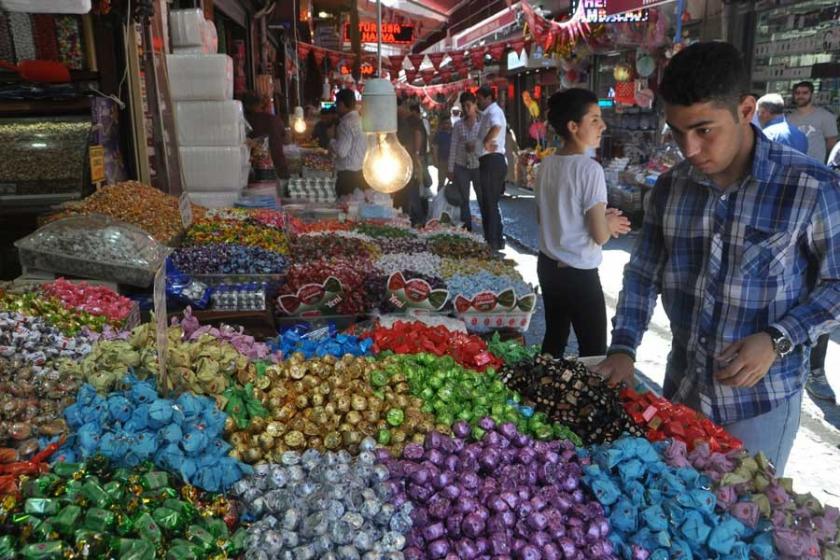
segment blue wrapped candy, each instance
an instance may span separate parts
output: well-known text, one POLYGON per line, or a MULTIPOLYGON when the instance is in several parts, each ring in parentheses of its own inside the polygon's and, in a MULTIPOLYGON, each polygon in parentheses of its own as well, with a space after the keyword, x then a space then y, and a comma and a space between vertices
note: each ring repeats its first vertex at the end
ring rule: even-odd
POLYGON ((160 398, 151 382, 138 380, 130 375, 126 377, 127 390, 101 397, 90 384, 85 384, 78 391, 77 402, 66 409, 65 416, 71 434, 57 454, 58 459, 71 462, 84 460, 96 454, 105 455, 118 467, 133 467, 145 461, 154 461, 157 466, 180 475, 190 484, 211 492, 223 491, 252 471, 251 467, 229 456, 231 446, 222 439, 226 415, 217 408, 213 400, 187 393, 180 395, 175 401, 160 398))
POLYGON ((507 276, 496 275, 486 271, 481 271, 477 273, 467 275, 459 274, 453 275, 447 282, 447 286, 452 296, 460 295, 470 299, 482 292, 500 293, 509 289, 514 289, 517 299, 534 292, 533 288, 524 281, 507 276))
POLYGON ((271 346, 273 350, 278 350, 287 357, 295 353, 301 353, 306 359, 329 356, 342 357, 348 354, 358 357, 372 354, 373 346, 373 340, 368 338, 361 339, 353 335, 339 334, 333 324, 326 328, 311 332, 306 325, 299 325, 286 331, 277 338, 271 346))
POLYGON ((768 523, 759 524, 756 529, 750 528, 728 512, 715 513, 716 495, 709 491, 710 479, 690 467, 671 467, 663 460, 668 441, 651 444, 648 440, 626 436, 610 444, 593 447, 591 451, 580 449, 578 454, 591 456, 592 462, 584 468, 584 482, 604 507, 612 529, 609 537, 619 556, 627 560, 646 559, 683 559, 700 558, 720 560, 748 560, 751 554, 764 560, 775 558, 768 523))

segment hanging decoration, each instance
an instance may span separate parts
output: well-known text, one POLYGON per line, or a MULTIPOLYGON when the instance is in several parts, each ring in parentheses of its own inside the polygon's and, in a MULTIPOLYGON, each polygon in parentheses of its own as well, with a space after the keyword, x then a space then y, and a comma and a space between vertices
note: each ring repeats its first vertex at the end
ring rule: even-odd
POLYGON ((408 69, 405 71, 406 75, 406 81, 408 84, 412 84, 415 80, 417 77, 418 72, 415 70, 411 69, 411 70, 408 69))
POLYGON ((549 20, 538 14, 532 6, 526 0, 522 0, 521 4, 528 28, 536 41, 543 46, 544 50, 548 51, 558 43, 573 43, 581 39, 585 39, 590 31, 590 25, 585 16, 584 3, 580 1, 574 13, 568 20, 560 22, 549 20))
POLYGON ((427 55, 435 70, 440 71, 440 65, 446 55, 446 52, 440 52, 438 53, 432 53, 427 55))
POLYGON ((475 50, 470 53, 471 63, 472 61, 472 67, 477 70, 483 70, 485 65, 484 62, 485 50, 475 50))
POLYGON ((343 53, 337 52, 332 51, 327 54, 327 58, 329 59, 331 66, 334 70, 339 68, 340 61, 343 53))
POLYGON ((435 70, 430 68, 431 69, 425 69, 420 72, 423 81, 427 86, 432 82, 435 77, 435 70))
POLYGON ((419 71, 422 63, 425 56, 424 54, 413 54, 408 56, 408 58, 416 70, 419 71))

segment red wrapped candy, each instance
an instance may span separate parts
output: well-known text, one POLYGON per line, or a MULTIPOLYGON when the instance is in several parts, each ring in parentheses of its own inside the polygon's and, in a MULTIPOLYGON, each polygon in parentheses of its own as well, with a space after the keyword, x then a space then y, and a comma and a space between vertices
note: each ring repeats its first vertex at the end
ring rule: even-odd
POLYGON ((84 281, 74 284, 61 277, 52 282, 43 284, 41 290, 46 296, 58 299, 65 307, 82 311, 95 315, 106 317, 111 324, 120 325, 129 315, 132 311, 133 303, 130 299, 120 295, 107 287, 91 285, 84 281))

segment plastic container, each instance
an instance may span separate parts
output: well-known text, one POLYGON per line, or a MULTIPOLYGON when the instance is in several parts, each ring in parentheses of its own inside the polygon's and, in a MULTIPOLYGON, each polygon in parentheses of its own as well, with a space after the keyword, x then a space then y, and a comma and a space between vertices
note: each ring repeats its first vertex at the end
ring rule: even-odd
POLYGON ((227 101, 233 99, 234 78, 233 61, 227 54, 172 54, 167 56, 167 65, 170 84, 170 90, 173 101, 227 101))
POLYGON ((178 144, 182 147, 237 147, 243 144, 246 138, 245 119, 241 101, 187 101, 174 103, 178 144))
POLYGON ((234 206, 240 195, 240 190, 230 192, 187 192, 191 202, 205 208, 229 208, 234 206))
POLYGON ((204 15, 201 9, 197 9, 171 10, 169 14, 169 24, 172 43, 173 47, 204 47, 204 15))
POLYGON ((185 181, 185 191, 190 192, 234 192, 239 193, 247 183, 247 177, 243 180, 243 161, 247 161, 247 148, 243 146, 225 147, 188 147, 180 147, 181 160, 185 181))
POLYGON ((140 287, 148 287, 171 249, 158 243, 149 235, 135 226, 100 215, 87 215, 70 217, 52 222, 26 237, 15 242, 23 268, 54 272, 86 278, 109 281, 140 287))
POLYGON ((456 313, 456 317, 464 321, 464 322, 469 333, 487 333, 495 330, 510 329, 520 332, 526 332, 530 324, 534 311, 529 312, 521 311, 482 312, 474 311, 467 311, 469 312, 456 313))
POLYGON ((91 11, 91 0, 0 0, 0 9, 12 12, 46 13, 53 14, 85 14, 91 11))

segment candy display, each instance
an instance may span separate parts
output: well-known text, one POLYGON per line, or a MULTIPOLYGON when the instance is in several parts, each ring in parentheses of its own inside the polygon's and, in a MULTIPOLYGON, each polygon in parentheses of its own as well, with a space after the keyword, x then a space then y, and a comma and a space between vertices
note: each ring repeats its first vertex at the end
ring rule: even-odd
POLYGON ((470 277, 481 272, 486 272, 492 275, 511 278, 518 281, 522 281, 522 277, 516 269, 515 265, 512 261, 506 260, 492 260, 472 258, 459 258, 443 257, 441 261, 440 273, 443 278, 448 279, 456 275, 470 277))
POLYGON ((383 375, 405 377, 412 394, 423 399, 423 410, 435 415, 438 424, 448 426, 458 420, 468 421, 475 429, 474 435, 479 436, 483 433, 478 422, 486 416, 499 423, 512 422, 522 431, 543 440, 553 438, 566 438, 580 444, 578 437, 563 425, 549 423, 543 414, 516 405, 520 397, 506 388, 496 375, 488 372, 480 375, 458 366, 450 356, 440 358, 427 354, 397 355, 386 357, 377 364, 377 380, 383 375))
POLYGON ((285 229, 289 226, 287 214, 274 210, 262 208, 253 210, 250 214, 251 219, 261 224, 278 229, 285 229))
MULTIPOLYGON (((234 431, 229 438, 234 447, 234 454, 249 463, 279 460, 284 451, 312 448, 322 451, 344 449, 357 453, 362 439, 375 436, 380 444, 399 451, 406 442, 423 440, 425 434, 435 428, 433 418, 421 410, 423 404, 419 398, 410 395, 408 385, 402 376, 374 375, 375 363, 366 359, 346 355, 341 358, 329 356, 307 360, 300 354, 294 354, 282 363, 268 367, 264 375, 255 380, 256 397, 269 411, 267 418, 251 422, 248 431, 234 431)), ((447 430, 447 426, 441 425, 438 429, 447 430)))
POLYGON ((354 228, 357 232, 379 239, 385 238, 390 239, 406 238, 409 239, 416 239, 417 235, 408 228, 394 226, 386 224, 379 224, 371 222, 362 222, 354 228))
MULTIPOLYGON (((144 230, 159 242, 168 243, 182 232, 183 228, 177 198, 166 194, 160 190, 136 181, 129 181, 103 187, 80 202, 68 204, 69 209, 51 218, 63 217, 70 214, 102 214, 123 222, 132 224, 144 230)), ((194 219, 200 219, 206 210, 198 206, 192 205, 192 214, 194 219)))
POLYGON ((421 273, 414 270, 402 270, 382 278, 386 282, 385 295, 380 306, 380 310, 386 313, 409 310, 414 308, 430 310, 440 312, 449 300, 449 293, 443 280, 438 277, 421 273))
POLYGON ((50 223, 28 236, 15 242, 22 264, 30 269, 56 272, 88 278, 107 280, 142 287, 148 286, 170 250, 159 244, 145 232, 134 226, 99 215, 73 216, 50 223))
POLYGON ((274 274, 284 272, 288 266, 288 260, 282 255, 276 252, 257 247, 228 243, 209 243, 211 244, 182 247, 173 252, 170 258, 176 269, 185 273, 221 275, 228 274, 274 274))
POLYGON ((264 282, 260 283, 256 282, 249 283, 225 284, 216 287, 213 291, 211 298, 212 303, 211 307, 215 310, 228 311, 244 311, 265 310, 267 305, 268 284, 264 282))
POLYGON ((32 478, 25 483, 21 500, 0 507, 0 519, 6 519, 5 542, 0 541, 0 553, 5 558, 45 559, 54 558, 155 558, 203 558, 220 555, 231 557, 244 552, 247 536, 244 529, 232 530, 237 521, 235 509, 227 499, 198 492, 195 488, 180 485, 173 477, 146 464, 131 468, 116 468, 101 456, 84 464, 58 464, 52 472, 32 478))
POLYGON ((752 457, 745 451, 734 451, 726 455, 712 450, 708 444, 698 444, 690 453, 683 441, 674 441, 667 449, 664 455, 669 465, 679 468, 696 468, 715 482, 716 506, 718 512, 728 512, 751 529, 767 529, 768 520, 775 545, 782 559, 807 558, 840 558, 840 546, 837 539, 840 534, 840 509, 830 506, 824 506, 812 496, 794 493, 790 479, 776 477, 774 468, 762 453, 752 457))
MULTIPOLYGON (((447 278, 447 285, 453 297, 459 295, 471 300, 478 294, 485 292, 500 294, 513 289, 513 304, 519 298, 534 293, 533 288, 524 281, 507 276, 499 276, 483 270, 477 273, 468 275, 456 274, 447 278)), ((512 304, 506 306, 511 308, 512 304)))
POLYGON ((379 254, 378 248, 371 242, 349 236, 317 234, 313 235, 302 235, 297 237, 292 244, 292 255, 294 262, 298 263, 321 258, 328 258, 373 259, 379 254))
POLYGON ((363 314, 377 306, 383 297, 371 291, 368 287, 376 284, 372 278, 373 268, 369 260, 338 257, 340 258, 321 258, 306 262, 297 262, 289 268, 285 283, 281 288, 278 303, 281 312, 288 315, 300 314, 301 310, 310 307, 314 310, 327 315, 344 314, 348 315, 363 314), (327 283, 331 278, 338 281, 327 283))
POLYGON ((237 352, 253 361, 266 361, 279 362, 281 358, 279 354, 273 352, 269 345, 263 342, 258 342, 253 336, 245 334, 242 327, 234 327, 230 325, 221 325, 217 328, 207 325, 202 326, 189 307, 184 312, 182 318, 172 317, 171 326, 180 326, 183 331, 183 339, 192 342, 201 341, 204 336, 208 335, 216 339, 229 343, 237 352))
POLYGON ((490 259, 492 254, 491 250, 487 245, 469 237, 448 233, 438 233, 427 237, 427 241, 430 251, 442 257, 473 258, 490 259))
POLYGON ((583 468, 570 441, 536 442, 530 437, 521 433, 510 423, 498 425, 487 417, 478 422, 484 434, 478 441, 472 439, 470 426, 465 422, 454 424, 452 438, 432 432, 424 445, 407 445, 400 459, 393 459, 380 452, 390 473, 389 483, 395 490, 395 503, 408 502, 414 506, 411 515, 414 524, 408 536, 405 558, 411 560, 446 558, 486 558, 614 559, 609 525, 600 504, 584 493, 581 480, 583 468))
POLYGON ((375 352, 389 350, 402 354, 429 353, 439 356, 447 355, 453 357, 460 365, 482 371, 488 368, 499 368, 502 364, 501 360, 487 351, 486 343, 476 336, 450 331, 444 327, 431 327, 419 321, 397 322, 390 328, 377 327, 365 335, 373 339, 375 352))
POLYGON ((295 328, 287 329, 276 341, 275 346, 285 357, 299 352, 305 358, 332 356, 338 358, 345 355, 360 356, 371 355, 373 343, 370 339, 361 339, 351 334, 339 334, 333 326, 332 328, 323 329, 324 333, 310 332, 303 328, 295 328))
POLYGON ((540 352, 540 347, 537 345, 525 346, 515 340, 503 340, 497 331, 488 342, 488 350, 494 355, 502 359, 505 364, 515 364, 532 361, 540 352))
POLYGON ((381 272, 388 275, 394 272, 410 270, 420 274, 432 277, 441 277, 441 258, 434 254, 426 252, 421 253, 393 253, 385 254, 378 258, 375 263, 376 268, 381 272))
POLYGON ((14 448, 15 459, 28 459, 40 449, 38 438, 43 437, 48 439, 66 434, 67 428, 63 418, 63 410, 74 402, 74 395, 80 384, 78 379, 70 376, 62 375, 53 368, 41 368, 37 370, 30 364, 26 364, 0 357, 0 448, 14 448))
POLYGON ((305 201, 323 203, 334 202, 336 199, 335 184, 335 180, 331 178, 323 178, 319 177, 315 178, 310 177, 308 178, 294 178, 290 179, 287 185, 287 197, 293 201, 305 201))
POLYGON ((624 433, 642 436, 642 432, 626 413, 619 398, 617 389, 610 388, 603 379, 591 373, 582 363, 556 359, 548 355, 539 355, 532 361, 507 364, 499 373, 502 380, 514 390, 520 392, 527 401, 534 404, 535 408, 547 414, 551 419, 569 426, 586 442, 602 442, 615 440, 624 433))
POLYGON ((345 452, 319 452, 311 449, 302 453, 290 451, 283 454, 277 464, 256 466, 254 475, 237 483, 234 488, 235 495, 244 502, 247 514, 259 520, 248 529, 248 558, 316 559, 333 560, 375 556, 382 559, 402 558, 413 510, 411 503, 393 504, 387 480, 390 473, 384 465, 376 464, 375 441, 367 437, 361 444, 362 452, 355 458, 345 452))
POLYGON ((0 295, 0 310, 21 312, 29 316, 46 318, 50 324, 56 327, 63 332, 70 335, 77 334, 84 328, 100 331, 108 321, 106 317, 101 315, 94 315, 88 312, 66 307, 61 301, 55 298, 44 297, 34 292, 20 294, 6 294, 0 295))
POLYGON ((185 245, 232 244, 259 248, 281 254, 288 254, 288 240, 286 234, 281 230, 248 221, 222 219, 207 217, 193 223, 187 233, 185 240, 185 245))
MULTIPOLYGON (((612 532, 611 540, 619 557, 628 560, 643 558, 658 559, 679 558, 774 558, 771 534, 765 530, 752 528, 728 513, 715 513, 716 495, 706 487, 704 479, 694 468, 672 468, 662 459, 663 443, 653 444, 642 438, 624 437, 610 444, 595 447, 591 452, 592 464, 584 468, 584 481, 606 510, 612 532)), ((590 452, 581 450, 585 457, 590 452)))
POLYGON ((725 429, 685 405, 673 403, 649 391, 640 393, 626 387, 620 394, 627 412, 637 425, 645 429, 645 437, 651 441, 659 441, 669 438, 679 440, 687 444, 689 450, 693 450, 697 443, 708 445, 712 451, 724 453, 741 448, 742 442, 727 433, 725 429))
POLYGON ((65 410, 65 419, 72 433, 56 456, 57 460, 71 463, 88 459, 98 454, 105 456, 117 466, 133 468, 146 461, 153 461, 159 467, 180 475, 183 480, 207 491, 220 492, 251 472, 251 467, 228 455, 232 446, 221 438, 227 418, 211 399, 186 393, 173 400, 161 398, 152 383, 129 376, 125 379, 126 390, 99 396, 93 386, 86 384, 79 389, 75 403, 65 410))
POLYGON ((85 335, 66 336, 58 329, 47 322, 44 318, 28 316, 20 313, 0 311, 0 356, 15 362, 32 364, 38 368, 48 363, 62 358, 75 361, 81 359, 91 351, 92 345, 90 337, 85 335))
POLYGON ((423 239, 408 237, 381 237, 376 239, 376 243, 383 254, 396 253, 409 254, 428 253, 428 243, 423 239))
POLYGON ((133 310, 133 304, 131 300, 118 294, 107 287, 91 285, 84 281, 76 283, 68 281, 63 278, 59 278, 52 282, 43 284, 40 289, 47 297, 54 297, 61 301, 64 306, 97 316, 104 316, 108 322, 114 325, 118 325, 127 319, 133 310))

